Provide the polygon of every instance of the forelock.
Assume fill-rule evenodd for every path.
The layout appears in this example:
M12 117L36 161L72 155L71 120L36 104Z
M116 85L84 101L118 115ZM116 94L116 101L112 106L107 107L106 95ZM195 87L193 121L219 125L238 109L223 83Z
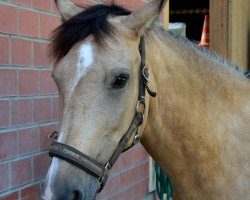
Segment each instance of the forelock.
M114 31L114 27L109 23L107 19L109 15L114 15L118 16L125 15L130 15L131 11L117 5L113 2L110 4L101 4L85 8L85 10L73 17L61 24L52 34L51 54L55 63L58 63L70 50L75 44L83 40L90 35L93 35L95 41L99 44L103 44L105 37L109 37L113 35Z

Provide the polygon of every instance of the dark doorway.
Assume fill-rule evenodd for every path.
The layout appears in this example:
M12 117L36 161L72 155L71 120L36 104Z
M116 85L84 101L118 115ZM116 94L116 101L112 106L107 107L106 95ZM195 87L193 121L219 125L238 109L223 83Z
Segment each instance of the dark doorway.
M170 22L184 22L186 25L186 36L191 40L200 41L201 37L202 29L205 15L209 14L209 0L170 0Z

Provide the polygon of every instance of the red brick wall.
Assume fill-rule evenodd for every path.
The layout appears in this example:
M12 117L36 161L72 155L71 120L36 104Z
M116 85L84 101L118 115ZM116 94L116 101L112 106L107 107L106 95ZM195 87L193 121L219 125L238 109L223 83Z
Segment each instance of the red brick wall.
M56 8L53 0L0 0L0 200L28 199L33 200L39 199L39 195L41 188L41 183L45 176L50 162L47 152L49 144L47 137L52 131L57 130L58 122L58 95L56 87L51 77L52 66L50 61L47 56L48 52L49 35L54 28L60 23ZM122 155L112 171L110 178L105 188L97 199L139 199L147 195L148 175L148 155L141 146L137 146L132 150ZM137 8L141 6L141 0L119 0L119 4L125 5L131 9ZM74 2L78 3L93 4L92 2L79 0Z

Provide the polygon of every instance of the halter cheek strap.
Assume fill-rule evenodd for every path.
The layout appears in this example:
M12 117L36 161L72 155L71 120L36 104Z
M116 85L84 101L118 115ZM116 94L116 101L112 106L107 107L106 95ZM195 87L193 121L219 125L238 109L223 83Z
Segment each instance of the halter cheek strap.
M132 147L132 146L140 141L140 137L141 135L139 131L140 127L143 122L145 109L146 109L145 100L145 91L147 90L152 97L156 97L156 93L151 91L148 86L149 79L149 75L148 70L146 63L145 48L145 42L143 37L141 37L140 44L139 48L141 56L141 68L140 66L141 73L139 89L139 93L135 116L134 117L127 131L123 136L119 142L117 147L107 163L104 165L95 160L87 155L68 145L57 142L53 142L49 150L49 156L53 157L57 157L68 162L77 167L83 170L99 180L100 184L99 192L101 191L105 184L108 178L108 170L112 168L114 164L120 155L125 149L130 138L135 134L134 138L133 143L128 149Z

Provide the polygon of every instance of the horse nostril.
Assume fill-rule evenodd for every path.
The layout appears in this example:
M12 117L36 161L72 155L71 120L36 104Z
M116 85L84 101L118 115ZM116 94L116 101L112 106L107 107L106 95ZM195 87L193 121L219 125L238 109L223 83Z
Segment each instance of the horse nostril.
M80 200L81 198L80 192L78 191L74 191L72 194L72 200Z

